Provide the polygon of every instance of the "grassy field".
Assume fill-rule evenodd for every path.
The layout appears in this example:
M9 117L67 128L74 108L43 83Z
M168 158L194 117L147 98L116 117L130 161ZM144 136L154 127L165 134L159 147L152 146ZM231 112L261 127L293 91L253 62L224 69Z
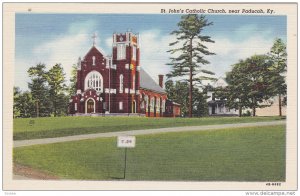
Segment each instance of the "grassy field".
M127 167L126 180L161 180L184 181L285 181L285 126L269 126L267 127L258 127L227 129L212 131L202 131L174 133L164 133L158 134L137 136L136 147L132 149L127 149ZM96 139L26 147L14 148L13 155L14 162L23 165L48 172L49 174L58 176L63 179L117 180L120 180L123 176L124 158L124 149L116 148L116 138L100 138Z
M275 120L280 120L280 117L244 117L240 118L236 117L221 117L199 118L157 118L135 117L60 117L58 118L52 117L50 118L37 118L15 119L13 121L13 136L14 140L19 140L41 138L57 137L91 133L98 133L118 131L158 128L168 127L189 126L202 125L225 124L236 123L255 122Z

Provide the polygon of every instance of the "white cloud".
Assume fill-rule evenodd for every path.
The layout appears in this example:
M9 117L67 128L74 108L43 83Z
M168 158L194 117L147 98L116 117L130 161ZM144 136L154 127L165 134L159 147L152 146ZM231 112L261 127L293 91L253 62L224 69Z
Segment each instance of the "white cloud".
M92 39L91 37L96 24L93 20L84 22L73 23L70 25L66 34L58 36L56 39L50 40L40 45L33 50L33 54L36 62L41 62L46 64L48 69L57 63L60 63L63 67L66 74L66 81L68 84L71 73L72 65L77 63L79 55L82 58L88 51L92 45ZM99 45L101 40L97 36L96 44Z
M209 51L216 53L216 55L206 56L205 58L210 61L210 65L203 66L204 68L214 72L216 75L216 77L225 77L225 73L231 70L231 65L238 62L241 59L247 58L255 54L266 54L269 50L273 42L273 38L265 39L263 35L255 35L243 41L239 42L235 42L225 37L214 37L215 43L207 43L205 44L208 48ZM170 53L165 52L170 49L169 44L175 40L174 36L169 35L163 36L161 35L159 30L148 30L150 31L141 32L140 36L141 40L141 65L157 82L157 74L167 74L171 70L169 65L167 67L166 63L170 62Z
M39 47L34 49L33 53L35 54L37 60L41 59L40 60L40 62L44 62L48 67L47 66L48 69L57 63L61 63L65 71L67 80L69 80L70 75L71 73L72 65L77 63L78 57L84 55L83 51L87 51L89 49L89 45L87 42L89 39L88 34L85 34L81 33L83 34L66 35L64 36L48 42L39 46Z
M141 55L140 53L141 59L141 65L151 76L154 80L158 82L158 75L161 74L166 75L170 70L170 66L167 66L166 63L170 62L169 58L170 54L166 52L170 49L169 47L169 43L175 40L174 39L173 37L168 35L163 36L161 35L159 30L148 30L150 31L145 31L140 33L140 45Z
M258 55L262 54L266 54L270 49L273 43L273 39L266 39L261 36L255 35L246 40L239 42L234 42L226 38L215 38L215 43L206 44L210 51L211 51L217 54L206 57L210 62L212 64L205 66L212 69L211 71L215 72L217 77L225 77L225 72L231 71L231 65L237 63L240 59L244 59L256 54Z

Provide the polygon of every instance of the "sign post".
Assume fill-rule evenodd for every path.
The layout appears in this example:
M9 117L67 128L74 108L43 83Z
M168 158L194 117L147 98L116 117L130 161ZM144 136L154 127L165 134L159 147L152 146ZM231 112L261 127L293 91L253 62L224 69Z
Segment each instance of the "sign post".
M133 148L135 147L135 143L136 139L135 136L118 136L117 141L117 147L120 148L125 148L124 161L124 179L126 179L126 175L127 159L127 148Z

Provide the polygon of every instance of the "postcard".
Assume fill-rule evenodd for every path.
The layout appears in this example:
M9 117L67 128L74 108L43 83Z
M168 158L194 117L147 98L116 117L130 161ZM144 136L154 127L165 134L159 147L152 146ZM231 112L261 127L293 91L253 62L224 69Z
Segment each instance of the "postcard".
M247 191L251 194L263 194L267 191L279 191L287 195L293 195L297 187L297 3L3 3L3 185L3 191L29 190L238 190Z

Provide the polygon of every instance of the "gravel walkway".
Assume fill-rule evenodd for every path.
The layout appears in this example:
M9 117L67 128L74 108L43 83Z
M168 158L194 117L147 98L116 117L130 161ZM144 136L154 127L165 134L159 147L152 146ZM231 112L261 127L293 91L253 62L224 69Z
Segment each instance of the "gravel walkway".
M226 124L216 125L194 126L176 127L166 128L150 129L115 132L101 133L92 134L78 135L62 137L54 138L35 139L29 140L18 140L13 142L13 146L16 147L33 146L31 145L45 144L58 143L62 142L75 141L89 139L108 137L113 137L125 135L140 135L151 134L171 132L199 131L212 130L228 128L240 128L245 127L262 126L279 125L283 125L287 122L285 120L281 120L279 121L272 121L260 122L248 123Z

